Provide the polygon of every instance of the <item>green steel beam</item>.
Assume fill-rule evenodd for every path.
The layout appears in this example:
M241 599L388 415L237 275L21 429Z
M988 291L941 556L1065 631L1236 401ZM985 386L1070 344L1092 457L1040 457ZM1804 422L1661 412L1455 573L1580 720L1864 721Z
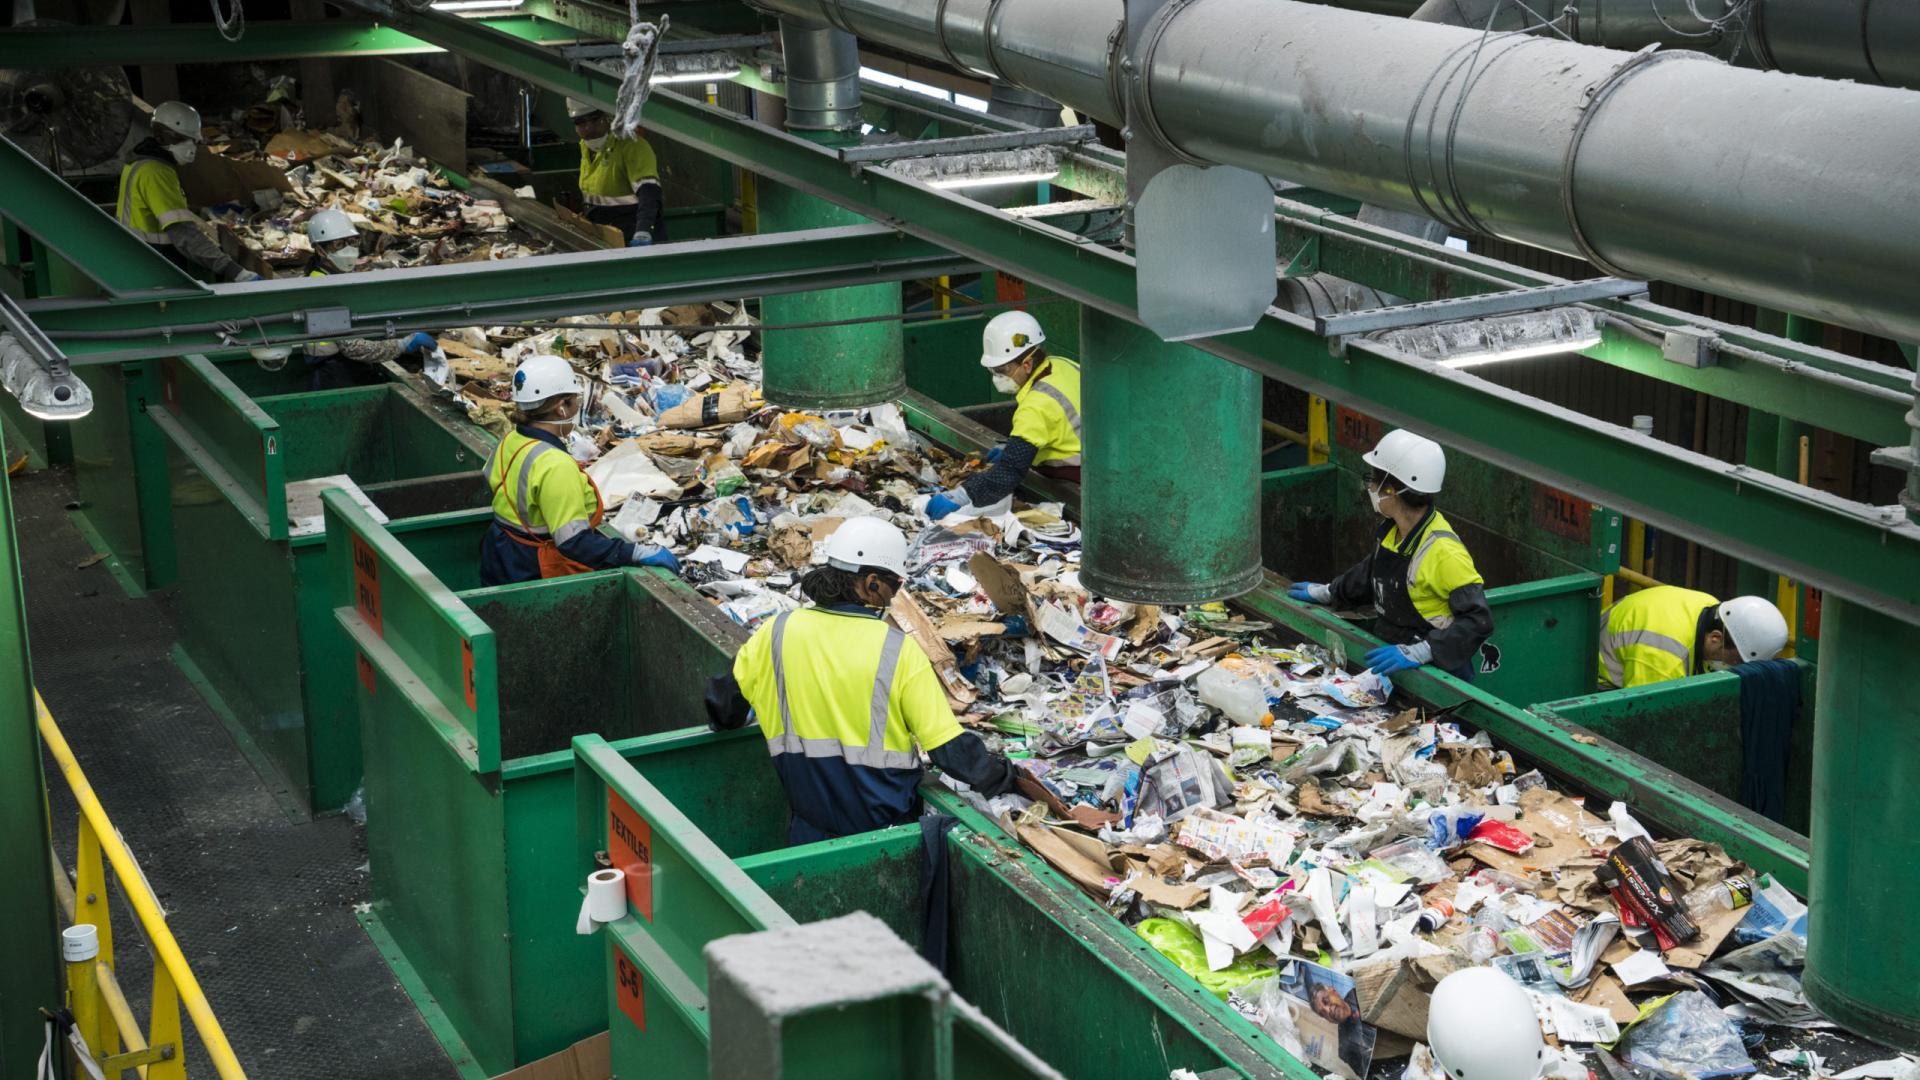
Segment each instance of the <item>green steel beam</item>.
M25 597L11 501L10 480L0 476L0 834L0 864L8 868L0 887L0 954L8 958L0 964L0 1076L30 1076L41 1048L42 1028L37 1009L58 1007L61 1002L61 969L59 965L45 781L28 649Z
M290 342L328 336L391 336L417 329L510 321L744 296L755 296L978 272L973 261L882 226L864 225L436 267L218 286L201 295L161 303L43 300L26 303L29 315L76 363L122 360L239 348L265 341Z
M1430 434L1503 468L1626 512L1659 527L1799 578L1910 622L1920 623L1920 529L1899 515L1701 456L1502 388L1465 373L1356 342L1337 358L1303 318L1273 308L1257 327L1195 344L1273 378ZM663 88L648 101L648 130L828 200L1119 317L1139 321L1133 259L1041 222L1021 220L980 204L879 170L852 172L829 150ZM397 11L376 0L360 5L397 19L409 32L552 91L613 106L618 80L607 72L573 68L557 54L439 13Z
M366 19L269 20L249 22L240 41L227 41L211 23L184 23L150 26L72 26L14 29L0 36L0 68L47 68L106 64L211 63L342 57L373 57L443 52L442 48ZM599 38L574 28L531 15L522 14L471 20L525 40L548 44L570 44Z
M44 246L84 271L111 295L133 297L190 296L207 290L41 164L6 138L0 136L0 213Z

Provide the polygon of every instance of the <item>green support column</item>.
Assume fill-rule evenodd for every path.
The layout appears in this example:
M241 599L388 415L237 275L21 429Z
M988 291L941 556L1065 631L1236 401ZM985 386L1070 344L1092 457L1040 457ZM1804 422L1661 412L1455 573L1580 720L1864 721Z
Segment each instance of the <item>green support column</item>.
M0 864L8 868L0 884L0 975L0 1076L30 1076L43 1041L38 1009L62 1003L56 944L59 928L55 915L44 782L28 652L25 604L10 498L10 482L0 477Z
M851 408L891 400L906 392L902 323L895 317L879 321L811 329L767 332L763 345L763 382L766 399L781 406L814 409ZM767 297L762 302L763 321L769 325L824 322L901 314L903 293L897 281ZM757 183L759 223L762 233L870 223L867 219L828 202L762 178Z
M1261 579L1259 428L1260 379L1254 372L1186 345L1163 342L1147 329L1088 308L1081 321L1084 461L1082 468L1083 582L1098 595L1159 604L1221 600L1250 591Z
M1825 600L1814 743L1808 949L1804 982L1811 1001L1841 1025L1906 1051L1920 1051L1920 935L1914 932L1914 899L1920 892L1920 732L1920 702L1904 675L1920 645L1920 629L1829 595Z

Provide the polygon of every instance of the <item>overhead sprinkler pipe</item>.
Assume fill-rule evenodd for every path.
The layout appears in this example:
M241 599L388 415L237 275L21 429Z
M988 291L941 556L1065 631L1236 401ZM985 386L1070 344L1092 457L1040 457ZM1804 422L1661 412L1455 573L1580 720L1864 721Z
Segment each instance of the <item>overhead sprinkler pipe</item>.
M1565 35L1585 44L1632 50L1651 44L1705 52L1745 66L1920 90L1920 6L1909 0L1588 0L1556 9L1532 4L1532 12L1509 0L1427 0L1409 15L1414 20L1480 29L1491 25L1496 33L1527 28L1541 34ZM1337 7L1359 8L1363 0L1335 0Z
M1920 279L1920 246L1911 242L1920 184L1920 93L1736 68L1697 53L1633 54L1527 35L1504 37L1287 0L1205 0L1162 7L1140 44L1146 118L1193 163L1232 165L1440 220L1457 233L1482 233L1586 258L1614 276L1664 280L1903 340L1920 339L1920 313L1910 283ZM1124 122L1120 0L757 0L770 11L830 23L859 36L1004 79L1110 123Z

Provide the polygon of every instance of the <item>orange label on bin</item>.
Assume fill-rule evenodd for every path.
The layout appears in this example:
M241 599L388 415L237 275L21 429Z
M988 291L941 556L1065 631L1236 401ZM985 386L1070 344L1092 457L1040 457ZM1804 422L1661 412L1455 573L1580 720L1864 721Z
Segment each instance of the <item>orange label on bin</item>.
M477 711L477 702L474 675L474 659L471 641L463 639L461 643L463 668L463 681L466 705L469 711Z
M1575 541L1587 541L1591 534L1591 503L1564 491L1542 484L1535 484L1534 521L1543 529Z
M376 691L376 679L375 670L369 658L363 652L356 652L356 666L359 679L366 692L371 695Z
M1343 406L1337 406L1335 414L1335 438L1339 444L1353 450L1363 451L1370 450L1380 440L1382 423L1377 419Z
M651 877L651 826L617 792L608 788L608 852L612 866L625 874L626 890L630 908L649 921L653 918L653 899Z
M381 615L379 569L379 560L371 545L355 534L352 538L352 555L354 567L354 601L356 610L377 635L384 636Z
M644 988L640 969L626 955L622 949L608 940L613 953L615 972L615 995L620 1010L641 1030L645 1030Z

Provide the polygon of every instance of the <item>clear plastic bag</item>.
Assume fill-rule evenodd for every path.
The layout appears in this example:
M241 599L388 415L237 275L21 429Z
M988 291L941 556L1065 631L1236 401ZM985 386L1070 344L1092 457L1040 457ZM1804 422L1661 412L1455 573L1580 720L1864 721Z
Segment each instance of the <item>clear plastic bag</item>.
M1673 996L1631 1027L1616 1046L1619 1053L1633 1064L1706 1080L1710 1078L1749 1074L1756 1071L1738 1032L1711 999L1699 991L1687 991Z

